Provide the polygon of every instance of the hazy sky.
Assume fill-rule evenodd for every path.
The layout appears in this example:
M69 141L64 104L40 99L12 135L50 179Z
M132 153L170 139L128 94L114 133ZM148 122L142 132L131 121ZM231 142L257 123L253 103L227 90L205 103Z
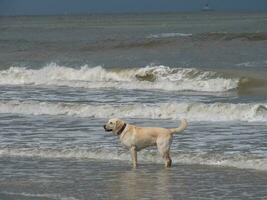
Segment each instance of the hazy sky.
M170 11L197 11L201 9L208 0L0 0L0 15L32 15L55 14L59 14L72 13L76 14L81 13L112 12L150 12L159 11L163 12ZM228 10L263 11L263 10L267 11L267 0L209 0L210 5L213 9L218 10Z

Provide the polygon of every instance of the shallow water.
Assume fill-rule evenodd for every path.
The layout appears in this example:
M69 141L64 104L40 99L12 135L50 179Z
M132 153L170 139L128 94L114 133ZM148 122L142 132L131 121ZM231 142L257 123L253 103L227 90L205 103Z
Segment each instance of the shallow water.
M229 168L213 168L196 165L176 165L170 169L164 169L160 164L145 164L134 170L127 163L120 161L72 160L52 159L53 160L24 158L1 158L0 162L1 174L0 195L1 199L66 199L70 200L79 199L151 199L151 198L164 199L265 199L267 194L266 181L266 172L261 172L246 170L241 171Z

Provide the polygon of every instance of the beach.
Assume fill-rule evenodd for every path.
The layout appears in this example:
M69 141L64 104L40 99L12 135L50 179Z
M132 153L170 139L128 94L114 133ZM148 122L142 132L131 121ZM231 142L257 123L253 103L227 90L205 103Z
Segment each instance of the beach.
M84 15L0 17L0 111L0 200L19 199L60 199L64 200L89 199L267 199L267 83L266 79L267 71L267 17L266 13L246 13L200 12L191 13L101 14ZM132 169L129 150L122 146L117 136L104 131L103 126L109 118L120 118L131 124L147 127L158 127L173 128L178 127L181 118L187 118L189 127L181 134L174 135L171 149L173 167L167 170L155 146L138 152L138 169Z

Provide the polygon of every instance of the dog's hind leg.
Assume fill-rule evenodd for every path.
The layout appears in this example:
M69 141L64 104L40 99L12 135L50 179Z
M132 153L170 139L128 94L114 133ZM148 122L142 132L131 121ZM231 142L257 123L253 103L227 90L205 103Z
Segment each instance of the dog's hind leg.
M171 167L172 163L172 162L169 151L170 151L170 147L172 142L172 137L165 137L167 136L159 138L157 140L157 146L158 150L162 156L164 160L165 164L165 167Z
M165 162L165 167L171 167L172 163L171 156L170 158L169 152L166 152L163 156L163 158Z
M136 168L137 166L137 155L136 146L132 146L130 150L131 151L131 155L133 164L133 167Z

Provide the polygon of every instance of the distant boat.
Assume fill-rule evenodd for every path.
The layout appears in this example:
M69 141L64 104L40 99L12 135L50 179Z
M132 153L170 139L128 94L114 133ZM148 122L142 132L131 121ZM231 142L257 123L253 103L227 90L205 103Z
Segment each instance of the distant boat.
M208 1L202 9L202 11L211 11L214 10L210 7Z

